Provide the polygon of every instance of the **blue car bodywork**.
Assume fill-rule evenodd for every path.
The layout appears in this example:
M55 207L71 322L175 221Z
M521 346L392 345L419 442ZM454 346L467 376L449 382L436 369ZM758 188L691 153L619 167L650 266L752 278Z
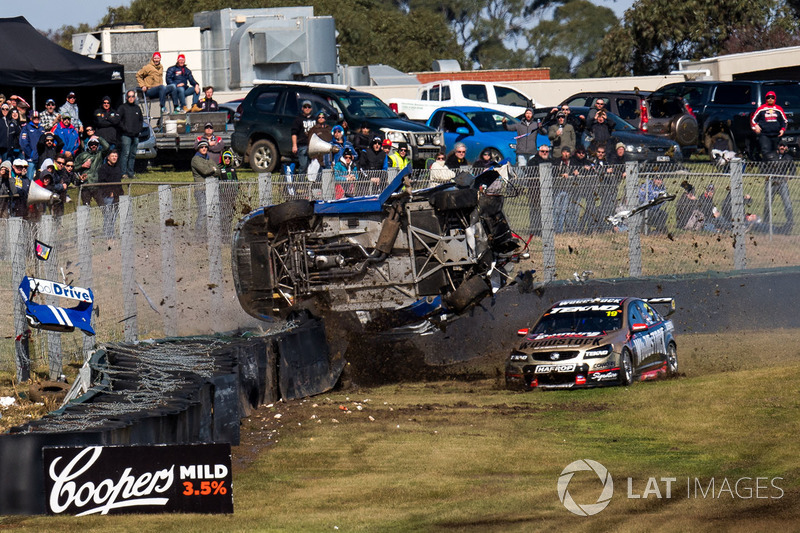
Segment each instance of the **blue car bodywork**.
M518 122L516 118L501 112L487 108L459 106L438 108L430 117L427 124L443 132L447 150L453 150L456 143L460 142L465 144L467 150L466 159L471 163L477 160L484 149L492 150L492 158L496 161L506 160L511 161L516 161L516 132L507 130L506 125L502 121L504 117L509 125ZM547 136L539 134L537 138L537 146L550 144Z
M93 307L93 292L89 289L71 286L47 280L31 278L24 276L18 290L25 307L26 317L31 327L52 331L63 332L70 332L77 328L92 337L95 333L91 325L91 319ZM77 305L71 308L37 303L32 300L36 295L59 297L78 301Z

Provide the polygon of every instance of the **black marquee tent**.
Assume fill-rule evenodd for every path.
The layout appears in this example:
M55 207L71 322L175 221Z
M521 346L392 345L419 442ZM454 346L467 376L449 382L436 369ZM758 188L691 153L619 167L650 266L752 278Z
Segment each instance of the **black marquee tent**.
M52 98L61 106L67 93L73 90L77 95L82 115L91 113L104 95L110 95L115 103L121 103L123 76L123 66L115 63L109 63L70 51L52 42L30 25L23 16L0 19L0 89L5 95L16 94L24 97L38 110L42 110L45 99Z

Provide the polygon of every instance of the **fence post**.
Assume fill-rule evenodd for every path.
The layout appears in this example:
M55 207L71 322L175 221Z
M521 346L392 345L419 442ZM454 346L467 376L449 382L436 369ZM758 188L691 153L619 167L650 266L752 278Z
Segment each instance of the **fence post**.
M51 380L57 380L63 372L63 365L61 345L61 334L57 332L48 331L47 335L49 370L49 376ZM53 245L56 239L55 230L55 223L53 215L43 215L41 220L39 237L41 241L49 245ZM56 281L58 275L57 270L58 254L59 250L56 246L54 257L45 263L45 279ZM58 298L54 295L46 295L45 300L46 304L51 305L58 305Z
M267 206L272 204L272 198L273 194L272 187L272 176L268 173L260 173L258 176L259 206Z
M17 382L23 382L30 379L31 363L29 349L29 332L22 301L17 294L17 288L25 275L26 261L26 227L22 218L15 217L8 220L8 237L9 249L12 255L12 274L11 283L13 291L13 297L16 373Z
M80 286L90 288L93 286L93 261L91 243L92 236L91 217L90 207L85 205L79 205L76 210L77 214L77 234L78 254L80 266ZM95 337L83 335L83 357L84 361L88 359L89 353L95 346ZM97 321L93 315L90 320L95 331L97 331Z
M322 194L322 200L330 200L334 199L335 195L335 187L333 169L323 169L320 173L321 178Z
M543 277L543 281L547 282L555 280L556 274L555 239L553 206L554 204L553 189L552 166L549 162L539 165L539 170L541 186L541 195L540 199L541 211L542 233L542 264L544 272Z
M172 191L170 185L159 185L158 190L159 197L160 231L162 256L161 261L162 266L161 270L163 302L162 308L163 312L163 324L165 336L177 336L177 326L175 256L173 236L174 236L174 221L168 224L168 220L173 220Z
M205 181L206 210L208 219L207 230L209 274L209 288L210 292L208 312L212 328L216 332L221 332L221 321L213 319L214 315L222 308L221 292L223 288L221 250L222 237L221 232L220 207L220 188L218 179L212 178Z
M641 238L641 230L643 225L644 213L639 213L629 218L628 223L629 276L634 277L640 277L642 273ZM632 162L626 162L626 174L625 191L626 204L629 208L638 204L639 172L639 162L634 161Z
M734 244L734 270L742 270L746 269L745 228L746 230L744 204L743 179L743 174L744 162L738 158L733 158L730 164L730 187L732 214L732 224Z
M124 319L124 342L135 342L138 337L138 324L135 279L134 221L131 196L122 195L119 200L121 247L121 272L123 296Z

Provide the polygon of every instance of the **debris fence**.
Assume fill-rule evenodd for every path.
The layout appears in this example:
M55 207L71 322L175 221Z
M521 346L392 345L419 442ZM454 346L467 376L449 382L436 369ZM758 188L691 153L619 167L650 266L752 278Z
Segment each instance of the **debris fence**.
M0 370L15 371L22 381L33 366L48 365L51 378L57 378L68 361L81 362L97 343L213 333L268 325L245 314L238 304L231 272L230 238L238 218L258 207L297 198L328 199L378 193L395 172L391 171L360 173L351 181L337 181L331 171L321 171L315 176L262 175L253 181L171 184L126 182L118 203L103 207L82 206L64 216L42 215L39 221L0 218L0 277L1 315ZM514 232L526 243L538 280L635 277L800 266L800 231L794 226L793 203L800 200L800 184L795 163L777 162L754 164L734 161L723 167L712 164L627 164L623 166L585 166L566 168L556 165L512 168L504 185L505 211ZM17 288L25 275L93 289L95 338L78 333L57 333L28 328ZM411 176L413 189L434 186L453 177L416 169ZM654 199L660 193L676 197L627 218L613 216ZM38 261L33 253L35 239L54 247L49 261Z

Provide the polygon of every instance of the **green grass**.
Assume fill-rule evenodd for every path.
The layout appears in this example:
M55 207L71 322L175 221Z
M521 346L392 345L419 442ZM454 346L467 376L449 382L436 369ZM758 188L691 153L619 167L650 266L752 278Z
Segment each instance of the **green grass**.
M336 531L461 531L604 530L633 531L795 530L800 513L800 470L796 459L800 452L800 386L790 378L800 371L796 330L734 335L696 335L679 338L683 378L597 390L520 393L503 390L495 372L502 362L501 355L453 368L452 380L394 384L371 389L353 389L260 409L242 422L243 444L234 449L234 517L191 515L66 518L62 517L0 517L0 525L29 530L100 531L113 527L115 531ZM574 516L560 504L555 487L560 473L572 461L587 458L601 462L613 476L615 489L609 508L591 518ZM716 480L782 476L783 498L686 498L686 479ZM642 494L649 478L675 477L672 499L627 499L627 477L631 477L634 493ZM596 478L578 473L568 487L576 501L593 504L600 490ZM457 377L478 372L488 377L469 381Z

